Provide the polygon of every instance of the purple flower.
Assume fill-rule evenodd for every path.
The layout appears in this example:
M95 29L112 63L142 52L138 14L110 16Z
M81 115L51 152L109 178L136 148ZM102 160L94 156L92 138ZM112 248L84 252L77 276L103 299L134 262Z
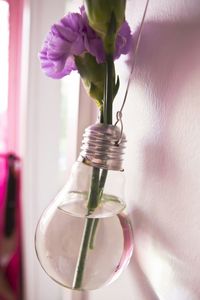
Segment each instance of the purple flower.
M74 59L74 56L80 56L87 52L96 57L97 64L105 61L105 54L102 41L100 37L96 33L89 25L86 13L84 7L82 6L79 13L70 13L60 20L59 23L53 25L47 36L39 56L41 62L41 66L45 73L50 77L57 79L61 78L69 74L73 70L77 69ZM129 26L127 22L124 22L119 31L116 40L116 50L113 58L118 58L122 54L127 54L130 49L131 34Z

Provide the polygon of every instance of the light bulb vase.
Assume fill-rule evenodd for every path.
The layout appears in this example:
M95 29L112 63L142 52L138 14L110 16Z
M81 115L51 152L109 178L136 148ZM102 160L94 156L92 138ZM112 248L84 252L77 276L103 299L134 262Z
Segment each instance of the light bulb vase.
M58 283L70 289L85 290L93 290L110 283L116 279L127 265L132 254L133 248L133 237L130 223L127 217L123 212L125 207L124 196L124 178L122 165L126 139L124 134L122 134L119 128L113 125L97 124L93 124L85 130L80 154L72 169L71 175L67 183L54 200L43 213L37 226L35 238L36 252L39 260L46 273Z

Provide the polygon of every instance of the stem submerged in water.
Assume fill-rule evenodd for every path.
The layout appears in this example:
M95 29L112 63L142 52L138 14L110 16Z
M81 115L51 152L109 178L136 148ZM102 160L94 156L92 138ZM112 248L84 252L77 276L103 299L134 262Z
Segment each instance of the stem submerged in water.
M80 289L82 285L82 283L84 272L87 255L88 250L90 242L91 236L92 231L94 223L95 220L91 218L87 218L85 224L82 241L81 244L75 272L74 276L73 289ZM93 168L92 178L91 183L91 187L89 195L88 204L88 215L90 215L98 205L98 201L99 179L99 175L100 169L96 168Z
M83 275L84 275L84 271L86 260L88 249L89 244L94 220L89 218L86 219L84 230L83 233L83 238L81 244L81 250L78 258L76 270L74 276L73 289L80 289L82 285Z

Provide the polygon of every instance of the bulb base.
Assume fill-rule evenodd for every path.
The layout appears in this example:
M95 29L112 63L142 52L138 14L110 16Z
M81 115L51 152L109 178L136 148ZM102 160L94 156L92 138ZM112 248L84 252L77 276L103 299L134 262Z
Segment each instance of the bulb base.
M119 128L113 125L107 125L99 123L92 125L85 129L83 137L80 155L78 159L86 164L91 166L108 170L112 170L123 171L122 165L123 161L124 150L125 148L126 138Z

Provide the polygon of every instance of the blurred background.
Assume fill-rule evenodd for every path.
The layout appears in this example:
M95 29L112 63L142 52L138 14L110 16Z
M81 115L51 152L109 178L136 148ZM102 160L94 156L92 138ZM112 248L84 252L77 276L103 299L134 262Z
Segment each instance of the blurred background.
M160 0L151 0L148 11L138 54L136 68L134 72L124 113L124 128L128 141L125 163L127 212L129 213L134 232L134 255L128 268L116 282L110 286L88 294L79 292L73 293L62 288L48 278L38 263L34 248L34 232L40 215L67 180L72 165L78 154L83 131L85 127L95 121L97 116L95 106L86 95L76 72L68 77L58 81L46 77L40 69L38 54L49 27L69 11L76 11L84 1L74 0L0 0L0 300L65 300L107 299L126 300L200 300L200 215L200 91L199 87L200 69L200 0ZM133 32L137 32L145 5L145 0L127 0L127 17ZM115 112L120 108L129 74L132 51L129 57L124 58L117 62L117 71L121 79L120 91L115 103Z

